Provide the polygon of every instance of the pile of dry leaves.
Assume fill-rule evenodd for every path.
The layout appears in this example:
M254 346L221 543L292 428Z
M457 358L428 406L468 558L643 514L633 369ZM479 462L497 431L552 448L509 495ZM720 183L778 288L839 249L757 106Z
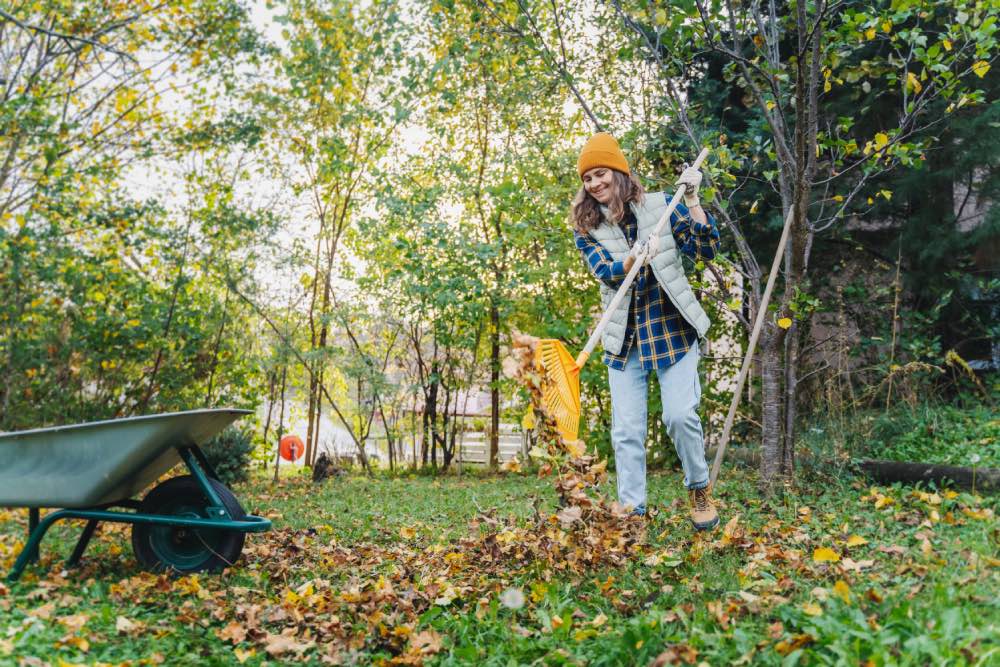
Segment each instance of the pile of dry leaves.
M357 651L388 651L392 664L417 664L442 649L442 638L433 630L417 631L417 618L431 607L470 605L480 617L502 598L512 580L527 571L576 573L622 564L629 558L642 557L646 551L646 524L604 495L602 485L607 482L606 461L585 453L583 442L563 440L540 400L543 378L532 363L535 339L518 335L504 371L523 382L533 399L535 452L544 462L538 474L552 476L561 507L554 515L536 510L527 523L483 513L472 523L480 530L451 544L417 548L405 541L391 546L339 545L314 531L274 531L246 546L245 554L251 570L266 572L270 582L291 579L294 572L313 571L347 576L336 584L325 578L316 578L287 590L278 605L255 601L249 590L236 588L214 594L229 601L220 605L215 617L229 622L218 635L236 644L254 643L272 656L320 655L328 663L348 662Z

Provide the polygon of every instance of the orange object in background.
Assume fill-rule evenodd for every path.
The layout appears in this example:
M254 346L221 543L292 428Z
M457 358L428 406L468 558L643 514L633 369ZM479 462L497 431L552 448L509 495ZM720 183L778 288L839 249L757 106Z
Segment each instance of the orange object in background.
M298 436L292 435L287 435L281 438L279 445L279 451L281 458L290 461L294 461L300 458L305 453L305 447L303 442Z

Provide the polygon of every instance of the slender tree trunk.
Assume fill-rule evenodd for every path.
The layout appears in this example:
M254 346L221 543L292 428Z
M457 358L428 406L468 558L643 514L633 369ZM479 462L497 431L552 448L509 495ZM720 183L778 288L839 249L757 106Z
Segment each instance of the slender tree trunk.
M307 459L307 463L310 467L315 464L316 459L318 455L318 447L322 421L322 409L323 395L319 388L323 386L324 378L324 369L321 367L317 375L317 386L315 406L314 412L312 440L310 447L307 448L309 455Z
M272 483L276 483L278 479L280 459L280 441L284 434L285 398L287 370L287 365L285 365L282 370L280 397L280 402L281 400L278 433L278 445L276 448L276 453L273 478Z
M495 303L491 303L490 309L491 329L490 383L491 399L491 422L489 452L489 465L492 469L498 466L499 441L500 405L500 332L499 311Z
M277 374L273 372L269 372L268 375L269 386L268 393L268 405L263 434L263 438L265 445L268 441L268 436L272 417L275 394L277 382Z
M312 448L316 411L315 409L318 396L316 376L310 373L310 378L308 394L307 419L307 430L305 443L306 447L305 456L306 465L311 465L310 460L313 453Z
M227 319L228 307L228 303L230 295L230 290L227 284L224 300L222 316L218 331L214 345L212 362L206 394L206 406L212 406L212 396L215 373L217 369L219 352L224 331Z

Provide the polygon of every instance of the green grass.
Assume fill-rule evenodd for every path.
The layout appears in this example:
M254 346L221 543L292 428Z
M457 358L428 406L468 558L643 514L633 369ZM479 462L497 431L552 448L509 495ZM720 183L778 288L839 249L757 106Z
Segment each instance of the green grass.
M711 664L945 664L1000 665L1000 535L997 498L902 488L871 488L858 481L806 480L779 500L761 501L751 473L735 467L719 490L723 523L739 514L737 534L726 540L721 528L707 539L694 536L687 522L679 474L652 476L649 499L659 510L648 525L647 548L625 567L578 573L547 562L506 562L501 568L473 562L447 572L471 588L446 604L423 603L407 616L402 585L412 580L414 591L426 590L440 573L425 554L457 550L458 540L490 533L492 519L514 515L522 522L557 508L550 480L528 476L379 478L347 477L316 486L294 477L274 486L260 479L235 489L247 508L273 517L275 532L250 538L243 563L222 575L173 580L140 573L130 552L127 528L102 529L81 569L63 574L60 559L68 555L77 526L62 528L42 544L43 560L19 582L0 589L0 665L17 665L27 655L49 664L155 664L281 664L295 658L318 665L329 653L350 664L388 663L407 645L390 634L394 627L413 634L433 629L441 638L441 650L424 656L428 664L540 664L643 665L668 649L678 657ZM234 623L269 633L294 632L306 651L269 658L263 638L252 633L236 643L218 635ZM342 606L352 590L376 589L381 576L392 580L401 596L372 615L375 605L346 616ZM26 524L25 512L0 512L0 561L8 569ZM333 613L322 606L339 603L338 623L351 628L354 645L324 641ZM523 591L527 601L519 610L503 606L499 597L509 587ZM837 564L814 561L815 549L830 548L842 559ZM874 561L859 572L840 569L847 562Z
M963 407L944 404L921 404L916 406L896 405L890 411L871 410L815 422L803 428L802 435L804 448L822 459L875 459L983 467L1000 468L1000 420L995 407L985 404Z

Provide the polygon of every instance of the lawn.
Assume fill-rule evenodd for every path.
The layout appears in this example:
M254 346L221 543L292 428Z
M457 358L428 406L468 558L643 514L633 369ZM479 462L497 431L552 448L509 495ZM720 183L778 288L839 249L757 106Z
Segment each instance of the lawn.
M651 500L658 509L650 520L624 519L620 532L612 526L589 549L624 556L593 566L568 535L584 527L558 520L553 480L527 475L444 477L344 477L316 486L301 476L283 479L276 487L261 479L236 488L245 507L272 517L275 530L249 538L242 562L223 574L174 578L140 572L132 556L126 528L104 527L79 570L61 570L79 526L61 528L42 544L43 560L17 583L0 585L0 664L278 664L294 661L317 664L580 664L599 665L662 664L1000 664L1000 535L998 498L944 490L874 487L860 479L805 479L781 499L764 502L757 495L752 472L732 468L718 493L724 526L707 536L694 535L687 521L678 472L651 476ZM26 527L25 511L0 511L0 563L8 570Z

